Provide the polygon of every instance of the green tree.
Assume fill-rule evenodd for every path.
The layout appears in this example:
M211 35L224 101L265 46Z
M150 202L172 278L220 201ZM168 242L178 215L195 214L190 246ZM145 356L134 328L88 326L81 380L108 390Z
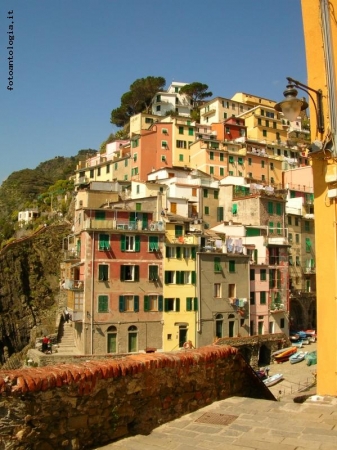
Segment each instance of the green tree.
M210 91L206 91L208 90L208 86L209 85L198 82L194 82L183 86L180 90L179 94L184 94L190 97L193 107L197 107L204 99L213 95L214 94Z
M203 103L204 99L213 95L212 91L208 91L208 85L198 82L194 82L183 86L180 90L180 94L185 94L190 98L192 106L191 117L194 121L199 122L200 120L200 115L199 106Z
M130 86L130 90L125 93L121 96L121 104L111 112L110 122L118 127L124 127L129 121L130 117L144 111L149 112L153 96L165 86L166 80L162 77L158 77L148 76L148 77L135 80Z

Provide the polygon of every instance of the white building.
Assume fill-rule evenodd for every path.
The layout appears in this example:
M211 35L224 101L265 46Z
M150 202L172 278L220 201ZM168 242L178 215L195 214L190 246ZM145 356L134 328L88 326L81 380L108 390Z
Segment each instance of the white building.
M174 111L181 116L189 117L192 106L189 98L185 95L179 93L180 89L188 83L178 82L172 82L168 89L165 91L159 92L153 97L152 104L152 114L161 116L165 116L169 111Z

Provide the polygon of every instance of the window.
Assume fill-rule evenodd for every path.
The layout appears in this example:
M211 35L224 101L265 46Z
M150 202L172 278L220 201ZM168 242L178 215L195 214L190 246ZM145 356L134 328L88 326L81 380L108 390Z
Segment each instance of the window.
M263 137L267 137L267 130L262 130L262 133Z
M166 258L176 258L176 249L177 247L166 246Z
M139 146L139 139L134 139L130 142L132 143L132 148L135 148Z
M299 234L295 234L295 240L296 244L299 244L300 240L300 238Z
M115 326L109 326L107 330L107 352L110 353L117 353L117 330Z
M128 159L125 159L124 164L126 168L128 165Z
M234 172L233 171L229 171L229 175L232 176L234 175Z
M268 202L268 214L274 214L274 211L273 202Z
M168 146L168 145L167 141L161 141L161 148L165 148L165 150Z
M293 266L293 259L292 255L289 255L288 262L289 260L289 266Z
M243 158L242 157L238 157L238 163L239 165L243 165Z
M265 166L265 161L263 160L261 160L261 168L264 168Z
M221 298L221 283L214 283L213 294L213 296L217 298Z
M248 160L248 165L250 165L251 167L252 163L252 158L249 157Z
M140 192L140 185L137 185L136 188L136 193L139 194Z
M156 295L153 294L149 295L144 295L144 311L162 311L163 309L163 296L161 295Z
M184 161L184 155L183 154L179 154L179 161L182 162Z
M297 217L295 217L295 226L299 226L299 218Z
M153 119L148 117L145 118L145 123L153 124L151 123L153 123Z
M197 311L198 309L198 301L197 297L187 297L186 300L186 311Z
M194 131L193 128L189 128L188 130L188 134L189 136L193 136L194 135Z
M214 257L214 272L217 273L223 272L222 271L222 269L220 257Z
M306 248L306 252L309 252L307 253L311 252L311 242L310 238L306 238L305 241Z
M269 127L269 120L265 120L265 126L268 127Z
M236 268L235 265L235 261L231 260L229 262L229 271L230 273L234 273Z
M260 272L260 280L262 281L266 281L267 279L267 273L266 269L261 269Z
M228 297L231 298L235 298L236 296L236 285L232 283L229 283L228 286Z
M175 271L165 271L165 284L175 284Z
M123 295L119 296L119 311L122 312L138 312L139 310L139 296L129 295Z
M234 156L230 155L229 158L229 163L234 164Z
M210 160L214 160L214 152L211 151L209 155L210 155Z
M164 301L164 308L165 312L173 311L178 312L180 311L180 299L178 298L165 298Z
M94 178L94 171L92 168L90 171L90 176L89 174L90 178Z
M138 154L136 153L134 153L133 158L134 162L137 162Z
M238 211L238 205L236 204L232 204L232 213L233 215L237 215Z
M214 166L210 166L210 174L213 175L214 173Z
M255 292L250 292L250 305L255 305Z
M258 125L262 125L262 121L261 118L258 118Z
M224 208L222 207L217 207L217 220L218 222L222 222L224 219Z
M269 233L272 234L274 233L274 224L273 222L269 222Z
M250 281L256 280L255 279L255 269L250 269Z
M278 215L282 215L283 210L282 205L281 203L276 203L276 214Z
M183 258L186 259L190 259L191 257L191 248L187 247L183 247Z
M208 197L208 190L207 189L203 189L203 197L206 198Z
M196 196L197 194L197 189L196 188L192 188L192 196Z
M140 237L138 234L137 236L131 235L121 235L120 240L120 248L122 252L139 252L140 250Z
M177 148L181 148L185 149L187 148L187 144L186 141L178 140L176 142L176 146Z
M106 172L107 174L110 173L110 164L107 164L106 168Z
M105 220L105 211L95 211L95 220Z
M179 126L179 134L184 134L184 127L183 126Z
M270 180L271 184L274 184L275 182L274 177L271 177Z
M219 158L222 163L224 160L224 154L222 153L220 153Z
M183 236L183 226L181 225L175 225L175 237L179 237Z
M156 107L156 111L159 112L161 109L161 105L157 105Z
M101 170L100 166L97 170L97 176L100 176L101 174Z
M305 221L304 226L305 224L305 230L306 232L310 232L310 222L309 221Z
M220 176L224 176L224 168L221 167L220 170Z
M296 256L296 266L299 267L300 265L300 257L298 256Z
M292 225L292 217L290 216L288 216L288 225Z
M266 303L266 293L267 292L264 291L260 292L260 303L261 305L265 305Z
M280 328L282 328L282 330L285 326L285 320L286 319L282 318L280 320Z
M209 215L209 208L210 207L206 206L204 208L204 213L205 215Z
M130 326L128 329L128 352L137 352L138 350L138 330L136 326Z
M223 315L221 314L217 314L215 318L215 333L217 338L222 338L223 336Z
M99 295L98 298L98 311L99 313L103 313L108 312L108 296L106 295Z
M274 170L274 163L270 163L270 170Z
M137 265L121 265L120 268L120 277L121 281L139 281L139 266Z
M157 236L149 236L148 242L149 246L149 248L148 246L149 251L158 251L159 249L159 237Z
M281 229L281 224L279 221L277 224L277 234L280 235L281 235L282 230Z
M109 266L106 264L99 264L98 267L98 277L99 281L108 281L109 270Z
M149 281L151 282L158 281L159 279L159 266L157 265L149 265Z
M99 238L98 247L100 251L109 250L110 248L110 236L107 234L99 234Z

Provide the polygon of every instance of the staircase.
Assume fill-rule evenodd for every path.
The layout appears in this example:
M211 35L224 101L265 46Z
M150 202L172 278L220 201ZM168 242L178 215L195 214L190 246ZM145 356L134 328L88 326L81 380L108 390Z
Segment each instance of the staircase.
M79 353L74 342L73 329L72 322L67 323L63 321L63 328L61 328L59 336L58 343L57 353L66 354L77 354Z

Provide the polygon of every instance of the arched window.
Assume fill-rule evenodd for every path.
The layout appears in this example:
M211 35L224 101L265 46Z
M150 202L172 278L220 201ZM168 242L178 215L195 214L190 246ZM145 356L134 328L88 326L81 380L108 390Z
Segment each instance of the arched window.
M110 353L117 353L117 330L115 326L110 326L107 330L107 352Z
M218 338L222 338L223 336L223 315L221 314L217 314L215 318L215 326L216 330L215 330L217 339Z
M128 352L137 352L138 350L138 330L136 326L130 326L128 329Z

